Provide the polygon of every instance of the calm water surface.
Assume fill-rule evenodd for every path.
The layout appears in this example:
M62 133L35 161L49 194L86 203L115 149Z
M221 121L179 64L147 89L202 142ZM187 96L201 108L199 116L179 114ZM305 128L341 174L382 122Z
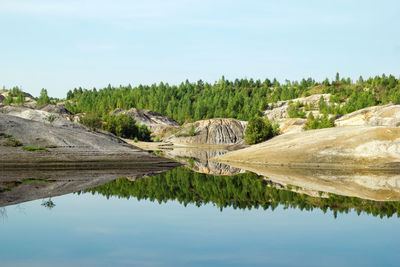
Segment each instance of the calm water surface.
M52 209L42 205L45 200L37 200L3 208L0 223L1 248L0 252L1 266L189 266L246 266L250 265L269 266L399 266L400 220L392 211L382 213L390 216L374 216L366 210L381 205L372 203L357 213L357 204L334 217L332 202L326 212L317 205L309 205L316 200L272 188L268 190L267 199L273 196L271 203L265 204L265 195L257 195L264 191L261 180L251 174L222 178L196 174L181 168L167 175L141 179L134 182L123 179L92 189L57 197L51 199L55 205ZM339 198L343 203L352 200Z

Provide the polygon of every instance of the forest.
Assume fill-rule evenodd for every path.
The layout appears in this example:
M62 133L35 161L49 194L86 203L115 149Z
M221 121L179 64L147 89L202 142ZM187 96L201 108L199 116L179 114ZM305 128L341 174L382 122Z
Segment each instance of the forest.
M192 204L199 207L206 204L213 204L221 210L228 207L236 209L244 209L261 208L265 210L269 209L273 210L280 205L284 208L295 208L308 211L319 209L326 213L329 209L336 218L338 213L347 213L353 210L359 214L364 213L381 217L391 217L395 214L400 217L400 202L380 202L352 197L342 196L329 193L327 198L318 198L295 192L289 189L297 190L295 186L289 186L285 189L279 189L271 185L271 182L258 175L249 172L233 176L215 176L194 172L184 167L178 167L168 172L147 178L139 179L133 182L125 178L121 178L104 185L78 192L78 194L85 193L100 194L106 197L133 198L142 199L164 203L175 200L184 205Z
M215 83L206 83L201 80L194 82L185 81L178 85L171 85L164 83L154 84L150 86L144 85L133 87L131 85L115 87L109 86L105 88L88 90L80 88L68 91L67 96L67 109L74 113L83 113L102 116L117 108L126 109L134 108L143 109L148 109L170 117L181 123L205 119L222 117L235 118L241 120L248 120L253 117L262 115L262 111L270 107L277 101L287 100L319 93L331 93L330 103L321 102L317 108L324 114L343 115L370 106L400 102L400 81L392 75L386 76L385 74L364 80L361 76L356 82L352 82L350 78L341 78L337 73L335 78L331 81L326 79L320 83L311 78L294 81L287 80L282 84L275 79L271 80L236 79L232 82L223 77ZM291 116L303 116L299 109L299 115Z

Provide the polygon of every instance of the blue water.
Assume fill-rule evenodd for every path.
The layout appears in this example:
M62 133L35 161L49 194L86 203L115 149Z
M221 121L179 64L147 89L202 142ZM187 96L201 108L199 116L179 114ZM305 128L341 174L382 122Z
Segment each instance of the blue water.
M73 194L52 198L56 205L52 210L42 206L42 200L35 201L7 207L5 216L0 219L0 235L1 239L0 266L189 266L327 266L398 266L400 261L400 219L396 217L382 219L364 213L359 216L354 212L347 214L341 214L335 219L331 213L324 214L321 210L303 211L279 207L273 211L269 209L236 210L226 207L222 212L212 204L199 207L192 205L184 206L175 201L159 204L155 202L132 199L107 198L86 193L81 195Z

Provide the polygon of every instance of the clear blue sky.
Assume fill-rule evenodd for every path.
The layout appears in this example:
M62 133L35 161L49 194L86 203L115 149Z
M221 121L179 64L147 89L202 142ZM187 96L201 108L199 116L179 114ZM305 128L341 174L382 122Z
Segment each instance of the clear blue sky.
M134 85L161 82L178 83L187 79L194 81L201 79L211 82L218 80L222 75L229 79L246 77L263 79L277 77L280 81L312 77L320 81L326 77L333 78L336 72L355 79L362 75L366 77L385 73L400 76L400 2L395 0L365 1L337 0L333 1L309 0L298 1L214 0L189 1L171 0L136 1L70 0L0 0L0 86L10 87L17 85L35 95L39 95L40 88L47 88L51 96L64 97L69 89L81 86L85 88L104 87L110 83L117 86L130 83Z

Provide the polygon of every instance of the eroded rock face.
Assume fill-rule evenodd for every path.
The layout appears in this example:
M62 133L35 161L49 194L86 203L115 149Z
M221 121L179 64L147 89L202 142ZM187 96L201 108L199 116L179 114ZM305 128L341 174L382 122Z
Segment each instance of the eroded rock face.
M172 126L180 126L180 124L174 120L168 117L152 111L144 109L140 109L132 108L133 109L125 110L117 109L112 112L112 114L118 115L119 114L126 114L131 116L138 122L147 126L155 126L159 125Z
M183 144L202 144L225 145L231 145L244 144L243 138L245 130L247 126L247 122L234 119L220 118L216 119L203 120L192 123L185 124L183 129L171 136L166 139L166 141ZM193 125L195 131L194 136L190 136L190 132L192 128Z
M343 116L335 121L336 126L375 126L400 127L400 104L390 104L383 106L376 106L370 107L347 114Z
M52 104L46 104L41 106L36 109L44 111L51 113L60 114L60 115L69 116L73 114L65 108L64 104L59 103L59 104L54 105Z

